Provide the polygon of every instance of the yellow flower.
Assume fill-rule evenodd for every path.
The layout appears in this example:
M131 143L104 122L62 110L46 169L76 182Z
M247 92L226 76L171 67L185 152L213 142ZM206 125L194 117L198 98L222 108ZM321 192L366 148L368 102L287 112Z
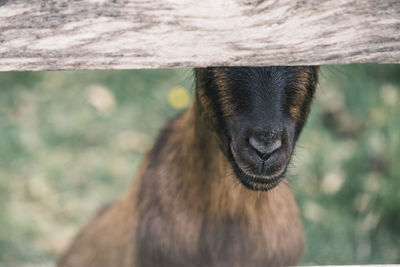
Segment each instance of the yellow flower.
M187 90L183 87L175 87L171 89L168 94L168 101L171 106L176 109L180 109L185 107L189 104L190 98L190 96Z

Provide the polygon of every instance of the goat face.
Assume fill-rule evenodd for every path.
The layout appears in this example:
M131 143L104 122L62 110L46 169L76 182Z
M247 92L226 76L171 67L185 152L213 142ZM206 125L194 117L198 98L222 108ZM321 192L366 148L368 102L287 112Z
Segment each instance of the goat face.
M209 125L215 134L237 177L243 185L254 190L268 190L273 188L283 179L297 139L308 115L316 85L318 68L313 66L290 67L282 66L272 67L222 67L199 69L195 70L197 88L196 95L204 121Z

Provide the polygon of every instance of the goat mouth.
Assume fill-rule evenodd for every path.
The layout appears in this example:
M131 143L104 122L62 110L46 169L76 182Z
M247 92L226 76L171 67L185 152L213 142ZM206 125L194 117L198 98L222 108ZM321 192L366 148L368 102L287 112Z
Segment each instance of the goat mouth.
M278 185L283 179L283 175L272 178L260 180L260 178L254 177L243 173L236 176L238 177L238 178L241 183L249 189L257 191L268 191L272 189Z
M278 185L284 178L285 173L287 164L286 164L278 171L271 175L257 175L252 173L248 170L241 168L237 161L235 157L235 150L231 147L229 155L231 164L233 168L235 175L242 184L249 189L257 191L267 191L272 189Z

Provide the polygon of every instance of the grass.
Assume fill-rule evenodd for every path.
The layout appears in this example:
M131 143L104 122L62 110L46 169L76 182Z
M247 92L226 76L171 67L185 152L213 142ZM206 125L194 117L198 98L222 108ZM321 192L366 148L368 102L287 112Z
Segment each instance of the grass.
M191 70L137 70L131 71L24 72L0 73L0 193L0 263L9 266L27 263L39 263L53 261L78 229L101 205L119 196L129 184L142 155L150 146L163 122L178 112L168 101L168 91L177 86L183 86L192 94ZM298 200L308 241L308 250L301 264L345 264L400 263L400 169L397 163L400 157L400 67L395 65L347 65L323 68L319 90L308 122L296 149L290 171L289 180Z

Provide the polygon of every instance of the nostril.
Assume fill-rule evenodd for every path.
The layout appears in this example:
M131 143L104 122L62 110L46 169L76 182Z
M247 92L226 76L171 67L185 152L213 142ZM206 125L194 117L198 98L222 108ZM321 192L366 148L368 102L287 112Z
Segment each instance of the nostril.
M261 158L265 159L268 157L282 146L282 143L280 139L270 140L266 141L255 138L257 137L251 136L249 139L249 143L250 145L257 153Z

